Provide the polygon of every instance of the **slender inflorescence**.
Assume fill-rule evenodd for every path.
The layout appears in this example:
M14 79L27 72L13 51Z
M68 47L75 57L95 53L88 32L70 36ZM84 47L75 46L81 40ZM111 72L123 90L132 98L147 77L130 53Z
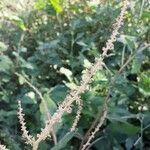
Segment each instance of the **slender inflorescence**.
M23 78L24 81L38 94L40 98L43 103L44 108L46 112L47 118L49 121L51 118L51 116L48 110L47 102L46 101L42 95L42 93L32 84L24 77L20 74L16 72L15 74L19 77ZM54 130L52 130L51 133L52 136L55 144L57 144L57 140Z
M107 55L107 51L112 49L114 48L114 44L113 44L116 40L116 36L118 35L118 31L119 29L123 24L124 15L128 5L128 0L125 0L123 4L123 7L122 7L120 15L116 18L116 23L114 24L113 25L114 28L112 34L110 38L106 43L106 47L103 48L102 51L103 49L102 57L105 57ZM107 102L104 102L103 111L102 110L102 115L98 124L94 130L89 137L86 143L83 145L82 150L84 150L90 145L90 141L95 137L95 135L99 130L99 129L102 125L106 117L107 113Z
M30 135L29 134L26 128L26 125L24 117L23 110L21 106L21 102L19 101L18 100L19 112L18 110L18 115L19 121L21 125L21 129L23 133L23 135L22 135L24 139L25 139L27 144L33 145L34 141L34 138Z
M76 127L80 119L81 115L81 113L83 106L82 100L81 99L77 101L76 101L78 108L75 119L72 126L70 130L72 133L76 128Z
M71 109L73 102L80 99L80 94L84 92L88 87L88 84L92 81L92 77L96 72L97 70L102 69L104 59L107 55L108 50L114 49L113 48L113 44L116 40L116 36L118 35L118 31L119 29L123 24L123 22L124 14L127 8L128 2L128 0L125 0L122 7L120 15L117 17L116 22L113 26L114 27L111 37L110 35L110 39L106 42L106 47L102 48L103 52L101 57L95 60L95 62L90 69L86 71L86 72L82 77L82 79L79 86L77 86L75 90L71 90L70 94L66 96L66 97L62 103L54 114L51 118L51 120L47 122L45 127L38 136L38 141L45 140L49 133L52 129L53 125L58 122L62 120L61 119L64 113L69 111Z
M6 146L0 144L0 150L8 150L6 147Z

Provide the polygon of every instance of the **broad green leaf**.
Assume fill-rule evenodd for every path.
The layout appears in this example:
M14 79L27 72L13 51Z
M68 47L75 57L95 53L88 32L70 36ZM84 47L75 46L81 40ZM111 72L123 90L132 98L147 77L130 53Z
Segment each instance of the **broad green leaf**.
M125 134L129 136L131 136L137 134L140 130L140 128L135 126L131 124L126 122L127 123L116 122L114 122L109 125L109 129L114 133L117 132L118 133Z
M145 74L147 73L142 73L139 78L139 80L138 84L139 90L142 94L146 96L150 96L150 76L148 75Z
M119 76L117 77L115 82L115 86L119 92L123 93L129 96L133 95L135 92L135 87L131 84L129 84L126 78L123 78L125 77L121 75L117 75Z
M120 106L116 107L118 106L114 107L113 105L110 109L109 113L108 118L111 122L111 120L114 121L112 120L117 121L125 122L128 120L126 119L132 118L136 118L137 116L136 115L132 115L127 109L128 108L120 108Z
M79 45L83 47L86 47L89 46L82 41L77 41L76 43Z
M22 57L18 54L20 53L14 52L13 51L13 55L19 60L20 64L21 67L33 70L34 69L34 65L31 63L27 61ZM25 50L25 49L24 48L24 50Z
M136 37L127 35L121 35L119 39L117 40L128 46L129 49L132 53L135 48Z
M66 86L62 85L58 85L56 86L51 90L50 94L52 99L57 103L62 102L64 99L67 93L67 89L68 89Z
M45 93L43 97L47 105L48 110L51 115L54 113L57 108L57 106L54 101L50 98L49 94L46 93L46 95ZM41 99L40 107L40 111L42 115L42 119L43 121L47 120L47 119L46 115L47 117L47 112L44 105L44 103Z
M141 65L144 59L144 55L142 53L138 53L140 54L137 54L135 58L133 60L131 73L138 73L136 74L140 73L140 71Z
M75 132L70 132L68 133L62 138L61 139L57 144L57 145L52 148L51 150L62 150L64 147L65 149L65 147L70 140L72 139L75 134Z
M2 55L0 57L0 73L2 71L3 72L7 72L10 68L11 70L11 68L13 64L11 60L8 56Z
M129 48L132 53L135 47L135 44L133 40L127 37L125 38L128 48Z
M150 19L150 11L144 11L142 15L143 18L147 18Z
M134 73L140 73L140 69L141 65L138 61L137 59L134 59L132 64L132 68L131 72Z
M56 11L57 13L61 13L62 12L62 8L60 4L60 0L49 0L52 5Z

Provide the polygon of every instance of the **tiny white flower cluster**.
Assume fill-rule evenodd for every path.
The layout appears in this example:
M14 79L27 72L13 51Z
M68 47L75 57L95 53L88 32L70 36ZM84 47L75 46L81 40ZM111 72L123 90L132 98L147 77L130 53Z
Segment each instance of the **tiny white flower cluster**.
M128 0L124 0L124 3L122 8L121 11L120 15L116 18L116 21L113 25L113 30L109 40L106 42L106 47L103 47L102 49L103 51L102 56L103 58L107 56L108 49L109 50L115 49L114 48L114 44L113 44L116 40L116 36L120 33L118 31L123 24L124 16L124 15L129 4Z

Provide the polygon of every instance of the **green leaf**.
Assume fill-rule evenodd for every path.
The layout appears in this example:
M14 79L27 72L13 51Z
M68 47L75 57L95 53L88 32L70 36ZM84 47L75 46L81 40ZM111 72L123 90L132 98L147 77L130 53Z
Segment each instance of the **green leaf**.
M59 40L52 40L52 41L45 43L39 42L39 47L38 45L37 50L35 54L36 59L43 61L45 63L53 65L59 65L59 67L62 63L62 61L58 52L57 51L58 47L59 49Z
M43 97L46 102L46 104L50 115L51 117L56 110L57 110L57 106L55 102L51 99L48 93L45 93ZM44 124L47 119L47 112L45 108L44 103L45 102L41 101L40 106L41 119ZM59 122L55 124L54 128L53 128L56 133L62 126L62 122Z
M117 107L117 106L114 107L113 105L110 109L109 113L108 118L110 121L115 121L126 122L128 118L132 118L134 116L125 108L120 108L120 106ZM136 119L136 116L135 117Z
M35 2L34 7L39 10L40 10L46 7L46 3L47 4L45 0L37 0L39 1Z
M79 41L75 43L77 43L77 44L83 47L85 47L89 46L82 41Z
M131 74L132 73L138 73L136 74L140 73L140 71L141 65L144 59L144 55L142 53L138 53L140 54L137 54L133 61L132 66Z
M13 55L20 61L20 65L21 67L33 70L34 69L34 65L28 61L27 61L16 52L13 52ZM25 49L24 48L24 50L25 50Z
M150 19L150 11L144 11L142 15L143 18L147 18Z
M150 75L149 77L146 73L142 73L140 76L138 84L139 90L142 94L146 96L150 96Z
M8 46L6 45L4 45L6 44L0 41L0 52L6 51Z
M61 139L57 144L57 145L52 148L51 150L62 150L62 148L64 148L67 144L73 137L75 134L75 132L70 132L68 133L62 138Z
M32 91L31 91L27 93L23 96L22 101L24 104L36 104L37 102L35 97L35 93Z
M123 75L118 75L118 77L117 77L115 82L115 86L119 92L120 92L126 95L130 96L134 94L135 93L135 89L132 84L129 84L126 78L125 79Z
M134 59L132 64L132 68L131 72L134 73L140 73L140 69L141 65L138 61L137 59Z
M12 16L8 18L13 21L18 27L24 31L25 29L26 31L26 28L23 20L17 16Z
M2 71L3 72L7 72L10 68L11 70L11 68L13 64L11 60L8 56L2 55L0 57L0 73Z
M45 93L43 97L46 102L48 110L50 114L53 114L57 108L57 106L54 101L50 98L48 93L46 93L46 95ZM47 117L45 116L47 116L47 112L44 105L44 101L41 101L40 106L40 110L42 117L41 115L41 119L43 120L44 123L46 119L47 121Z
M133 50L135 47L134 41L131 39L126 37L125 39L128 47L131 51L132 53L133 51Z
M54 87L50 93L51 94L51 98L56 102L58 103L63 101L67 93L67 89L68 89L66 86L62 85L58 85Z
M119 39L119 41L128 46L129 49L132 53L135 48L136 37L127 35L121 35Z
M45 93L43 97L46 102L48 110L50 114L50 116L56 111L57 107L56 103L51 99L48 93ZM40 106L41 120L44 124L47 119L47 112L45 108L44 103L45 102L41 101ZM59 122L55 124L54 128L53 128L56 133L62 126L62 122Z
M61 13L62 12L62 8L60 4L60 0L50 0L50 2L56 11L57 13Z
M114 122L110 124L109 128L111 131L115 133L115 132L128 135L129 136L130 136L134 135L140 131L140 128L135 126L131 124L126 122L127 123L116 122Z

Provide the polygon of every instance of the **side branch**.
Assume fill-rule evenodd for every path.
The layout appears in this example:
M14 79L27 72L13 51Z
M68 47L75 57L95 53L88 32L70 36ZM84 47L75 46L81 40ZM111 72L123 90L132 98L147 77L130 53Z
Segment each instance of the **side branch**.
M25 82L26 83L35 91L37 95L39 95L40 98L43 103L44 109L46 110L47 118L49 121L51 118L51 116L48 109L46 100L44 98L42 95L42 93L32 84L23 76L20 74L16 72L15 74L19 77L23 78L23 79ZM55 133L53 129L51 132L53 140L54 140L54 144L56 145L57 143L57 138Z
M90 145L90 141L94 138L95 134L99 131L100 128L103 124L107 116L108 110L108 103L110 98L111 88L115 82L119 74L123 73L122 72L132 60L133 60L137 53L141 52L148 48L149 46L150 48L150 44L145 44L145 46L141 48L138 49L135 53L128 57L130 58L123 64L114 77L111 82L109 88L108 93L104 101L104 103L101 111L101 109L100 109L98 114L96 118L87 132L82 140L80 147L80 150L82 150L89 149ZM94 130L92 133L93 128Z

